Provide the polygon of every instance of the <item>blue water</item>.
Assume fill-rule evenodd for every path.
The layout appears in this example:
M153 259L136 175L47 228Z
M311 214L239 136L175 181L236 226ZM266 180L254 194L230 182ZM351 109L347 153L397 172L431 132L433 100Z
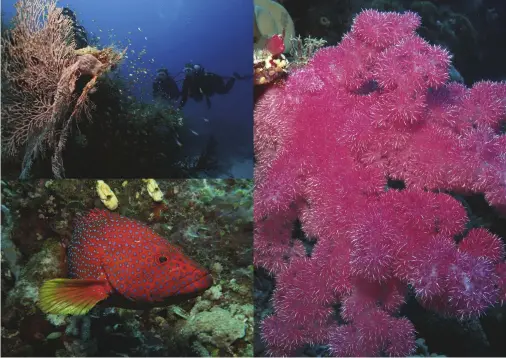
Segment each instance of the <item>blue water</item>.
M233 72L248 74L252 72L253 6L252 1L236 0L155 0L144 1L122 0L70 0L58 2L59 7L67 6L76 13L78 22L87 30L88 38L96 37L101 46L114 45L123 50L128 45L127 58L120 69L121 73L128 81L132 95L145 101L151 101L152 84L158 68L165 67L172 74L178 73L190 61L201 64L206 70L224 76L232 76ZM251 80L236 81L231 91L225 95L216 95L211 98L212 108L208 109L205 101L197 103L190 98L184 109L190 128L199 134L183 133L181 137L184 146L198 152L210 134L218 140L220 160L227 162L240 162L245 158L249 158L250 165L241 165L241 171L234 176L252 177L252 141L253 85ZM8 20L13 16L15 0L1 0L4 19ZM145 49L145 55L139 55Z

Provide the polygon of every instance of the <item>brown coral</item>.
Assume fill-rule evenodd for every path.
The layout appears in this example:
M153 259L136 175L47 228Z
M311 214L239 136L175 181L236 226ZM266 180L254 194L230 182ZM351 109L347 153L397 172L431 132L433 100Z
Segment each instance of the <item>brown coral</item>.
M53 151L52 164L53 173L56 178L64 176L62 152L73 121L89 115L92 104L89 100L88 95L95 85L97 78L119 62L123 54L117 53L110 48L102 50L93 49L90 53L76 53L71 19L63 15L62 9L56 7L56 0L19 0L16 5L17 13L14 18L14 26L2 40L2 84L4 90L2 94L2 109L3 127L2 140L6 154L15 155L24 148L24 155L21 178L27 177L34 160L48 148ZM77 80L83 76L91 77L78 97L75 93Z

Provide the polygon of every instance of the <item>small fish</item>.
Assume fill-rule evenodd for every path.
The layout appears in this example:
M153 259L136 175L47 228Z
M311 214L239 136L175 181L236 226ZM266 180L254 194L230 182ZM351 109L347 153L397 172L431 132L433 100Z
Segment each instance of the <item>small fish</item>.
M142 31L140 27L139 26L138 29L141 33Z
M145 36L145 40L148 40L147 36L146 38Z
M193 134L196 136L200 136L199 135L196 131L190 129L190 130L192 133Z
M174 138L176 142L176 144L180 147L182 147L183 144L176 138Z
M209 122L209 119L205 118L204 116L203 119L205 122Z
M106 307L120 307L130 309L148 309L154 307L162 307L198 296L214 283L211 274L182 253L179 249L157 234L147 226L137 221L105 210L94 209L76 219L73 234L67 250L67 257L69 278L58 278L44 282L39 291L39 305L44 313L80 315L88 313L95 305L100 304Z

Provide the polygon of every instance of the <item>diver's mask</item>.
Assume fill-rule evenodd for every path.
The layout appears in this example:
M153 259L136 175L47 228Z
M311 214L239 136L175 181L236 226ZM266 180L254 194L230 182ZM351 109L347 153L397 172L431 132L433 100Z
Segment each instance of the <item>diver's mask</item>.
M183 70L184 73L187 74L191 74L198 75L204 73L204 71L203 67L197 64L195 65L194 65L190 63L188 64L186 64L184 69Z

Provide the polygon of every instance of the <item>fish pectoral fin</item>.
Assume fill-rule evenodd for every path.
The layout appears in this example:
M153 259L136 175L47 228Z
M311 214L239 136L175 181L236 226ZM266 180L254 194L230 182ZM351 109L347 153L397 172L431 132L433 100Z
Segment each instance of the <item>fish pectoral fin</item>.
M83 315L88 313L95 305L109 296L110 286L106 280L83 279L58 279L49 280L44 282L39 291L39 306L43 312L48 314L75 315Z

